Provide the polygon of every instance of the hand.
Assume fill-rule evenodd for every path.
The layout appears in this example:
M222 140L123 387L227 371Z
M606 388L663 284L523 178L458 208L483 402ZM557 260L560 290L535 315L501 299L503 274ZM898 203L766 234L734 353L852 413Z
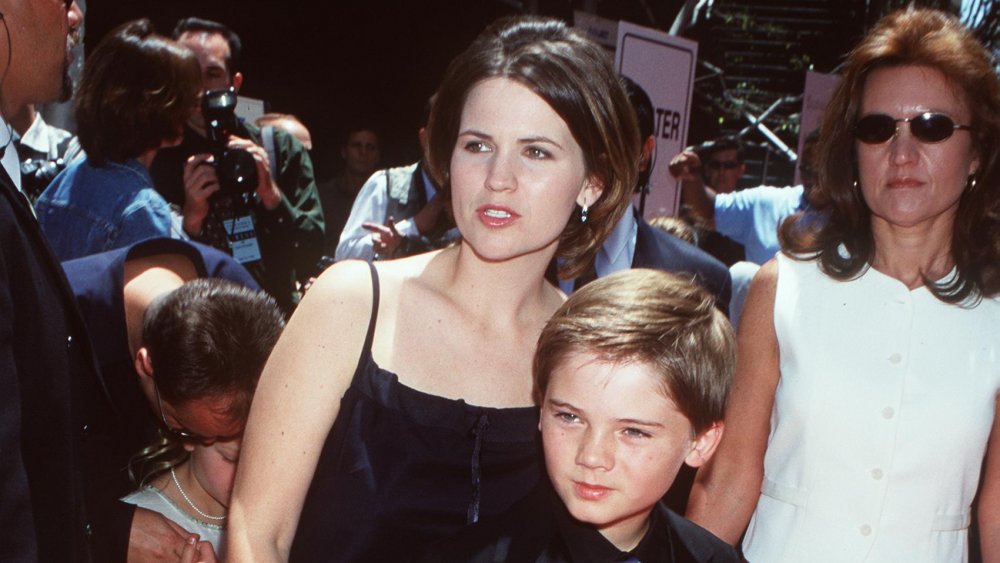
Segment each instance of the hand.
M683 151L672 159L669 165L669 171L674 178L684 182L699 181L701 172L702 164L698 155L691 151Z
M397 248L402 241L403 237L396 229L393 216L389 218L385 225L374 223L363 223L362 227L367 230L372 232L373 248L377 257L391 258Z
M193 536L185 545L180 560L181 563L217 563L218 560L211 543L206 541L197 541Z
M128 563L140 563L170 561L176 562L181 558L188 541L193 538L197 541L198 536L189 533L178 525L160 514L143 508L136 508L130 532L127 559Z
M209 197L221 188L216 173L215 168L212 164L214 159L212 154L195 154L188 158L184 166L183 177L185 198L182 211L184 229L190 236L197 236L201 231L202 224L210 209Z
M273 211L281 202L281 192L272 178L270 167L270 159L265 149L249 140L234 136L230 136L227 146L230 150L236 148L245 150L251 154L255 160L258 177L256 192L265 208Z
M441 213L450 207L449 202L438 192L412 219L420 235L427 235L432 231L439 220Z
M300 295L304 297L308 291L315 283L317 279L317 276L312 276L307 279L307 281L299 286Z

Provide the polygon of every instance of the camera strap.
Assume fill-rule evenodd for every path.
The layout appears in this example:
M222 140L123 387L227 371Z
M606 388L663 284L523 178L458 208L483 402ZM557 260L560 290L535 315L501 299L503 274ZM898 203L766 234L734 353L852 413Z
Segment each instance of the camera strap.
M277 181L277 174L278 170L277 165L277 159L274 140L274 127L269 125L262 128L261 132L263 144L268 156L272 181Z

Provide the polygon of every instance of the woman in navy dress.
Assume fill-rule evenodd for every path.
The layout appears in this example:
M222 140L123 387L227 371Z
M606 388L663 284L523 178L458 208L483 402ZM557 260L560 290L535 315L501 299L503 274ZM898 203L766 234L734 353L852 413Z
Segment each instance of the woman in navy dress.
M532 402L531 358L543 324L566 297L544 277L554 258L560 277L575 278L587 271L606 236L628 205L640 149L635 118L610 61L602 49L555 19L515 18L493 23L449 68L429 119L426 164L450 201L463 239L451 248L373 266L352 260L335 265L319 278L291 320L263 374L251 412L230 515L230 554L236 561L391 561L407 559L418 547L451 534L482 517L500 513L529 492L541 475L536 412Z

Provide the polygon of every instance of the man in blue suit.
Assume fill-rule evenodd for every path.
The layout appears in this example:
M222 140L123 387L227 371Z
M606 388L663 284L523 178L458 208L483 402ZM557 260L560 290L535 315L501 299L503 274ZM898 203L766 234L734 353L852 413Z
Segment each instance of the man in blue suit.
M568 293L589 281L622 270L633 268L647 268L665 271L694 280L710 291L716 297L716 306L728 314L731 286L729 272L723 264L697 247L650 226L635 210L630 208L621 217L596 256L592 275L579 279L560 282L561 287ZM644 168L640 175L637 188L645 186L651 173L650 162L655 146L653 107L648 95L633 81L623 76L627 92L635 110L642 139Z

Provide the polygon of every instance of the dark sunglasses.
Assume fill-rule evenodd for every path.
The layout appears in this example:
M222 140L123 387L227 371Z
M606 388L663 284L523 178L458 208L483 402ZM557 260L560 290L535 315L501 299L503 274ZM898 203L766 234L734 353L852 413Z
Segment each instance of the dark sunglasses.
M912 135L921 142L928 143L937 143L948 139L956 129L972 130L972 126L956 124L949 116L939 113L928 112L909 118L896 119L886 114L873 114L867 115L858 120L853 130L855 138L866 144L880 144L886 142L898 133L898 123L908 123Z
M706 166L710 169L716 171L724 169L727 170L732 170L738 167L740 163L734 160L719 161L713 160L708 160Z
M242 432L229 436L219 436L207 437L194 433L182 428L175 428L168 424L163 409L162 400L158 389L158 385L154 382L154 389L164 431L171 436L179 441L191 443L199 443L203 445L210 445L216 442L227 442L239 437Z

